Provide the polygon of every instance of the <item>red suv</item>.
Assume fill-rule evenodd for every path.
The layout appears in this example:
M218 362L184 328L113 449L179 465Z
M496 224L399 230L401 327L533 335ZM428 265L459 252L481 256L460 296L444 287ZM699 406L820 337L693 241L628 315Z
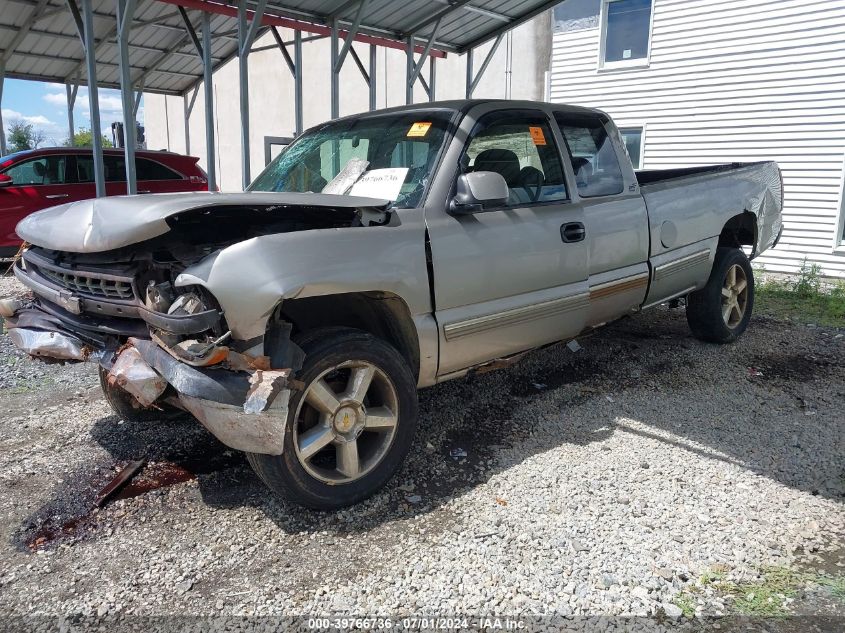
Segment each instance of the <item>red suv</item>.
M61 148L46 148L15 153L0 158L0 257L8 257L15 254L22 242L15 232L16 224L29 214L51 206L95 197L93 154L91 149ZM208 190L207 175L197 164L199 158L166 152L136 151L137 193L161 193ZM104 150L104 163L107 196L126 194L124 151L120 150Z

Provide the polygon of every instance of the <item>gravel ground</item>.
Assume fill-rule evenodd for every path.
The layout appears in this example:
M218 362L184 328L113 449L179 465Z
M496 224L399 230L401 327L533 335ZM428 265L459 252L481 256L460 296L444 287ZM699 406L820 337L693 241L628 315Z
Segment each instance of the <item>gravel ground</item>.
M560 345L536 353L512 368L447 383L421 392L420 430L409 461L384 492L357 507L334 513L314 513L280 503L265 490L238 453L228 452L196 423L180 419L135 425L115 418L100 395L94 366L31 363L0 336L0 480L0 613L4 615L98 616L357 614L548 614L560 616L649 616L654 626L669 626L679 614L678 597L692 594L697 615L729 614L732 602L719 592L700 588L700 575L716 568L736 582L753 581L764 568L809 566L842 575L845 534L845 437L842 408L845 395L845 336L839 331L756 318L738 344L722 347L703 344L690 337L682 310L661 309L617 323L580 342L584 348L575 353ZM94 495L130 460L145 458L148 466L121 498L92 511ZM813 615L844 616L842 599L824 599L792 610ZM14 290L14 280L1 279L0 296Z

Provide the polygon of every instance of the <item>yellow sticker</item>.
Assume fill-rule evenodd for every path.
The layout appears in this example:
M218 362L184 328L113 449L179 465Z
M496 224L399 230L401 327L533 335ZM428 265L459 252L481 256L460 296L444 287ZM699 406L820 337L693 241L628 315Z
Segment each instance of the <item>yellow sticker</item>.
M546 142L543 131L542 127L536 126L530 126L529 129L531 137L533 141L536 146L545 146Z
M427 133L432 124L431 122L414 122L407 133L406 137L424 137Z

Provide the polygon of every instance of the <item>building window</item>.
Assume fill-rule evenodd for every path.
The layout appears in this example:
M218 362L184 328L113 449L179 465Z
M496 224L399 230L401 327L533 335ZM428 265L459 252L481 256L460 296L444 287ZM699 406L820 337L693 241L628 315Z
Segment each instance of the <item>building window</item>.
M582 30L598 27L601 10L601 0L566 0L554 8L553 12L554 32L566 32Z
M647 62L649 54L652 6L651 0L603 0L602 11L602 29L601 66L606 67L633 65L642 65Z
M641 167L643 148L643 140L644 132L643 127L625 127L619 129L621 135L634 169L640 169Z

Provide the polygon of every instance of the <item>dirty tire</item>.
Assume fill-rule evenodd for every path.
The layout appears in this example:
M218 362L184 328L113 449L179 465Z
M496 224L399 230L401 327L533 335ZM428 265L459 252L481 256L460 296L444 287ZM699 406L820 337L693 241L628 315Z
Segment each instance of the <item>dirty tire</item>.
M248 461L261 480L274 492L288 501L317 510L333 510L354 504L368 498L385 485L401 465L412 444L417 424L418 409L416 381L410 367L397 350L386 342L365 332L348 328L325 328L308 332L294 338L306 354L303 367L295 377L304 383L305 388L292 394L286 421L283 454L278 456L252 453L247 453ZM303 412L307 409L306 393L328 370L351 361L361 361L378 369L383 380L389 383L398 409L392 439L384 445L383 456L358 478L350 481L330 482L322 480L307 470L298 454L295 435L305 434L300 430L304 414L297 417L301 407ZM321 450L334 454L337 442L333 442Z
M686 314L688 323L694 336L706 342L723 344L735 341L745 330L751 317L754 303L754 279L750 262L743 251L737 248L719 247L717 251L713 267L706 286L701 290L691 293L687 300ZM730 274L745 278L746 288L741 311L730 311L726 301L730 301L729 294L729 278ZM731 316L725 316L726 310Z
M161 409L143 408L137 404L133 396L121 388L116 386L108 385L108 371L99 365L99 380L102 391L106 400L116 415L127 422L145 422L159 420L172 417L179 410L165 404Z

